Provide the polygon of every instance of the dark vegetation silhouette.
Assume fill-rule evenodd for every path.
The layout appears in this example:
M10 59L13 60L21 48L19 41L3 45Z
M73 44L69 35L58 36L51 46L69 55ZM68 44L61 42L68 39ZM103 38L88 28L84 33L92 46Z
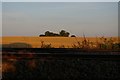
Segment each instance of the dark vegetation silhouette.
M75 35L71 35L71 37L77 37Z
M41 41L41 45L40 48L51 48L55 48L51 46L53 45L49 44L45 44L44 41Z
M32 45L31 45L27 43L13 43L9 44L4 44L3 43L2 48L32 48Z
M40 37L44 36L42 37L48 36L46 37L50 36L54 37L52 36L56 37L60 36L61 37L69 37L70 33L64 30L62 30L58 33L54 33L54 32L47 31L43 34L39 35L39 37Z
M104 60L105 59L99 59L95 58L85 59L77 57L69 58L71 57L52 57L54 58L46 57L40 57L42 58L37 59L39 58L34 59L35 61L36 66L35 67L30 66L32 65L27 65L30 64L28 63L33 61L33 59L19 60L18 60L13 64L16 68L16 70L14 72L10 71L3 73L2 72L2 76L3 80L14 80L12 79L21 80L35 80L33 79L40 80L55 80L59 79L64 80L71 80L88 79L106 79L112 79L110 78L116 79L120 78L119 73L119 68L117 67L120 67L119 63L120 63L119 61L113 61L112 59L108 59ZM32 69L30 68L32 67Z
M72 48L79 48L88 50L92 49L90 50L120 50L120 42L114 42L113 38L112 37L108 39L106 37L102 37L100 38L100 42L96 41L95 45L96 44L95 48L94 45L94 43L88 40L85 36L84 34L84 40L80 41L78 41L76 37L75 37L77 44L72 44ZM96 40L98 40L97 38Z
M65 31L66 30L61 30L59 33L60 36L69 37L70 33Z

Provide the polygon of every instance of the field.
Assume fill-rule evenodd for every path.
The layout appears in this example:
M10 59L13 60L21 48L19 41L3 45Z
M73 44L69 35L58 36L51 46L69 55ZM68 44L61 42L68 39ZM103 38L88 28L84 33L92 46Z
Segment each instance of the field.
M2 38L1 40L3 41L0 41L0 44L4 44L19 43L26 43L31 45L33 49L34 48L39 48L43 45L42 44L51 46L55 48L64 48L62 47L67 48L72 48L76 46L76 45L80 46L78 45L84 45L88 43L89 43L90 46L96 47L97 45L97 43L101 43L105 42L105 38L107 40L111 40L113 44L114 43L117 43L118 41L118 37L111 37L113 38L109 37L106 38L102 37L26 37L18 36L16 37L0 37ZM83 44L83 43L86 39L86 43Z
M60 54L62 53L57 53L53 55L48 53L46 49L46 53L37 53L29 51L22 50L17 52L8 52L3 49L2 54L2 78L6 80L10 79L12 80L13 78L19 80L24 79L28 80L35 79L41 79L43 80L48 79L46 80L60 79L65 80L63 79L71 80L83 78L90 79L100 79L98 78L105 79L103 78L110 79L115 79L120 78L119 73L120 62L118 61L120 60L119 55L119 50L117 53L116 51L110 52L97 52L97 53L93 51L92 54L93 55L88 55L89 52L80 52L75 55L77 56L73 56L70 51L70 54L68 51L61 56L57 55L58 54L62 55ZM118 37L107 38L101 37L103 38L82 37L2 37L0 45L1 43L4 47L4 45L8 45L12 44L13 47L18 47L18 43L24 43L31 45L31 48L28 49L34 48L36 49L41 48L53 48L51 47L58 48L70 48L69 51L72 48L79 48L83 46L85 47L92 46L92 48L98 46L98 44L103 44L106 46L110 47L115 44L118 43L116 47L115 45L115 51L117 47L119 49ZM88 54L83 56L82 54ZM100 55L95 55L98 53ZM104 46L101 47L105 48ZM66 53L67 55L67 56L65 55ZM21 47L24 45L20 46ZM106 55L101 55L104 54Z

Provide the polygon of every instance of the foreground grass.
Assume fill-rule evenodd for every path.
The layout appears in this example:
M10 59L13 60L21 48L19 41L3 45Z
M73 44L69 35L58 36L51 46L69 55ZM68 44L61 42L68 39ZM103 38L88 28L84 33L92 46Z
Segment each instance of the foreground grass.
M71 57L73 58L67 57L52 57L48 56L50 57L42 57L38 59L30 59L12 60L3 60L3 71L4 71L2 75L3 77L3 79L8 80L8 79L13 80L11 79L24 80L38 79L47 80L45 79L50 80L56 79L67 80L65 79L69 80L90 79L116 79L120 78L119 73L120 62L116 60L116 61L111 59L107 59L103 60L104 59L91 58L87 58Z

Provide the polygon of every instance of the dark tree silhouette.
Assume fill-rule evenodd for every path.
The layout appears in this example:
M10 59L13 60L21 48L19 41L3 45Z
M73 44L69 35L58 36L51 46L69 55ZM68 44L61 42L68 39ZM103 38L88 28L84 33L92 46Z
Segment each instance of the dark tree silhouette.
M75 35L71 35L71 37L77 37Z
M39 36L39 37L44 36L46 35L42 34L40 35Z
M70 33L65 31L66 30L61 30L59 34L61 35L59 36L69 37Z
M50 36L51 34L51 32L47 31L45 32L45 36Z
M58 36L69 37L70 33L65 31L66 30L62 30L58 33L60 34L56 33L55 33L48 31L47 31L43 34L39 35L39 37L42 36Z
M66 32L65 35L65 37L69 37L70 33L68 32Z

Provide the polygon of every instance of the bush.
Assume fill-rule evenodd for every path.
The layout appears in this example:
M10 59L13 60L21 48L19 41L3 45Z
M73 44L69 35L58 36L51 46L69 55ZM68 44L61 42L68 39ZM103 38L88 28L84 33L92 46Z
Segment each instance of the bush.
M31 48L33 47L29 44L25 43L13 43L9 44L3 44L2 47L5 48Z
M53 47L52 46L51 44L44 44L44 41L41 41L41 47L39 48L55 48Z
M75 35L71 35L71 37L77 37Z

